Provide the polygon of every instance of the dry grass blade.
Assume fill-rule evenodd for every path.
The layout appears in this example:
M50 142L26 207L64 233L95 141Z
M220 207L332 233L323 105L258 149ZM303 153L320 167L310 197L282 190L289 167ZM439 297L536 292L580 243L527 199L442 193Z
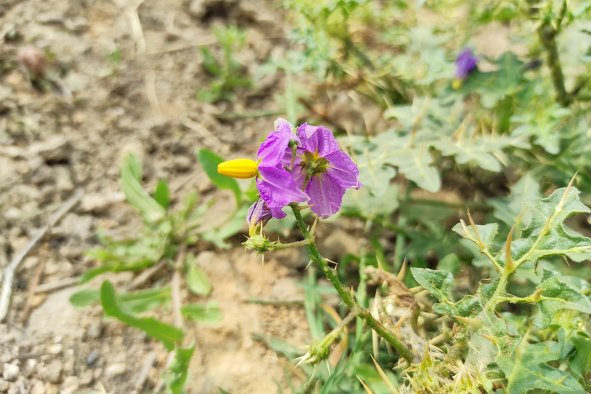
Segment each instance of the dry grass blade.
M388 388L389 392L394 394L398 394L398 390L394 386L387 376L386 374L381 367L377 362L373 356L371 356L373 362L384 383L385 383Z

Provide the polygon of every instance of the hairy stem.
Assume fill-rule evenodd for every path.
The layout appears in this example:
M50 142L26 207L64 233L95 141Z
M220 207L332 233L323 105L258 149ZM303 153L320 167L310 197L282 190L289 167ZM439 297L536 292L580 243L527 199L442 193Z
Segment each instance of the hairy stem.
M304 237L309 240L308 245L307 244L310 258L321 270L325 276L331 283L337 292L341 300L351 309L357 312L358 316L366 321L368 325L390 344L400 355L409 362L412 362L413 356L409 348L397 338L379 322L372 317L370 311L357 304L352 293L344 287L337 275L337 273L330 268L326 260L320 253L314 241L311 236L307 227L297 206L291 205L295 217L298 228Z

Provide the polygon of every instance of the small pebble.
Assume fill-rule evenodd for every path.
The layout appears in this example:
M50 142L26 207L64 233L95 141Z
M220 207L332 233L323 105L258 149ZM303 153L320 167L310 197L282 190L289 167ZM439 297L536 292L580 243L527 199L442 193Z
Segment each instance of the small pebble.
M93 366L96 362L99 359L100 355L97 351L93 350L87 356L85 362L86 360L86 365L89 367Z
M61 377L63 366L60 360L54 359L44 368L44 377L50 382L58 385L61 381Z
M126 364L122 363L116 363L118 364L113 364L107 367L105 371L105 375L109 378L111 378L124 374L126 370Z
M16 365L9 363L5 363L3 369L3 375L2 373L3 378L7 381L12 382L16 381L17 378L19 373L19 367Z
M34 380L34 382L31 387L30 392L30 394L45 394L46 390L45 391L45 386L43 382L39 380Z
M5 380L1 378L0 379L0 392L3 393L7 391L8 391L9 387L10 387L9 383Z

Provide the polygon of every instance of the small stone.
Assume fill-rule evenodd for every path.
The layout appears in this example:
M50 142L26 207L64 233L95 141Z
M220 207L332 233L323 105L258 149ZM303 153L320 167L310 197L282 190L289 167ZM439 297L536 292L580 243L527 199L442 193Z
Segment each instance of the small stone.
M61 353L63 348L63 346L62 345L58 343L59 344L54 344L48 347L47 352L53 355L57 355Z
M86 336L90 339L97 339L101 337L102 333L102 323L99 321L94 321L87 327Z
M7 392L10 386L9 383L5 380L0 378L0 392L5 393L3 392Z
M19 373L19 368L17 365L9 363L5 363L3 369L3 378L7 381L12 382L16 381L17 378Z
M75 392L79 389L80 385L79 379L75 376L69 376L65 378L64 383L62 387L61 392L65 394L70 394Z
M90 367L94 365L98 359L99 359L100 355L97 351L93 350L87 356L85 360L87 366Z
M126 372L126 364L120 363L116 363L118 364L113 364L109 366L105 369L105 373L106 377L111 378L113 378L123 374Z
M43 382L39 380L34 380L31 386L30 393L31 394L44 394L46 393L45 386Z
M61 383L61 377L63 366L60 360L53 359L43 370L43 375L45 379L52 383L57 384Z

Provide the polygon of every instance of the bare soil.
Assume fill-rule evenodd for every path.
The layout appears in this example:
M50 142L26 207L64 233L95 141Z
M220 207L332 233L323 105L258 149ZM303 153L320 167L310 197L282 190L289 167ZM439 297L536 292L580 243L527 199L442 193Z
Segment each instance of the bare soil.
M6 322L0 325L0 393L153 392L159 386L168 355L164 348L138 331L104 318L101 308L74 309L67 298L78 288L73 284L51 291L35 291L78 277L97 263L84 256L86 251L97 244L96 232L99 228L119 236L134 230L134 212L125 204L118 185L119 163L128 151L143 156L147 183L167 178L179 196L191 188L218 199L214 214L224 215L230 196L213 189L196 162L194 151L205 146L227 157L254 155L258 143L272 127L274 117L228 120L222 115L281 108L274 100L274 89L282 84L280 76L265 77L255 89L241 93L233 103L208 104L197 101L194 93L208 83L210 77L201 70L198 46L215 44L212 29L216 24L235 24L247 31L247 46L238 56L247 65L262 64L275 51L284 51L285 27L276 1L201 0L133 1L117 0L1 0L0 5L0 271L75 190L83 190L82 200L34 249L17 269L11 308ZM223 310L223 320L218 326L191 325L197 340L188 387L189 393L213 393L222 389L232 393L267 393L286 388L291 365L252 336L279 337L298 347L308 343L309 337L303 308L248 303L248 299L288 300L303 299L299 266L305 257L298 252L261 262L258 257L247 254L237 242L235 248L221 252L206 244L199 251L199 263L209 275L215 289L209 299L217 302ZM45 62L37 76L34 63L27 68L27 51L41 50ZM131 275L123 274L109 277L118 284L131 280ZM145 367L149 373L140 388L136 381Z

